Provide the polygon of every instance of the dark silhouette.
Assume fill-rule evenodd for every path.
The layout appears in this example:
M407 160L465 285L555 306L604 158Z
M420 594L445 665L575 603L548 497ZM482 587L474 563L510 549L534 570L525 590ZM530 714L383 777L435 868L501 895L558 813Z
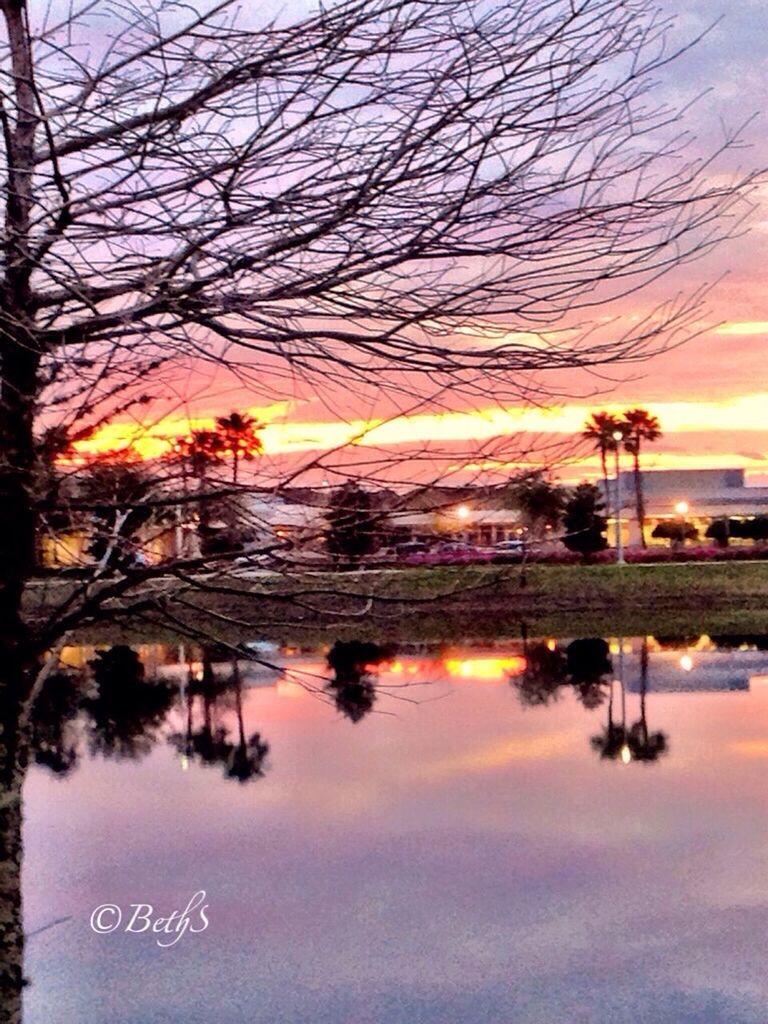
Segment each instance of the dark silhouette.
M21 879L22 853L23 785L27 768L29 744L25 725L25 689L20 681L10 678L0 678L0 814L0 1024L22 1024L22 991L25 983L23 973L24 942Z
M668 751L668 738L666 734L660 731L654 732L648 732L646 698L648 683L648 668L649 658L647 637L643 637L641 648L640 703L640 719L632 725L629 731L628 742L633 760L649 763L656 761Z
M328 663L334 673L334 677L329 683L327 688L333 696L337 709L354 723L358 722L372 710L376 699L375 684L369 669L389 660L394 656L395 648L391 646L384 646L369 642L354 641L346 642L337 640L327 656Z
M609 481L607 459L609 453L615 452L617 443L613 435L618 431L622 430L622 422L618 417L606 412L598 412L592 414L585 424L582 434L584 438L591 442L592 446L599 454L604 487L604 498L608 501L609 489Z
M243 783L264 774L264 763L269 750L269 744L263 741L259 732L254 733L246 739L243 714L242 693L243 685L237 660L233 658L232 669L232 683L235 695L235 707L238 726L238 741L229 754L226 771L226 776Z
M214 650L204 647L202 656L203 670L201 680L190 680L187 692L187 712L185 732L173 734L167 739L180 753L204 765L222 767L225 777L244 783L263 776L266 758L270 748L258 731L246 737L243 713L243 684L237 659L232 659L231 674L223 680L215 678L213 667ZM232 695L238 728L237 742L232 742L229 737L230 730L214 722L215 713L220 706L226 706ZM194 697L199 697L202 708L202 722L199 729L194 728Z
M83 696L82 688L72 673L57 672L49 675L33 706L31 718L31 749L35 764L45 767L56 775L67 776L76 769L80 761L79 736L76 722Z
M567 549L580 553L585 560L597 552L604 550L607 546L606 532L607 520L603 514L605 505L599 488L592 484L582 483L576 487L566 504L563 524L565 533L563 541Z
M221 455L231 455L233 460L232 473L232 483L238 485L239 467L241 460L250 461L263 452L263 443L258 433L264 425L247 414L232 412L228 416L216 417L216 431L221 439Z
M642 444L646 442L652 443L662 437L659 419L646 410L639 407L625 411L621 427L625 433L624 448L633 457L633 477L636 505L636 515L642 547L648 547L645 532L645 505L640 461Z
M613 669L607 642L600 638L585 638L572 641L566 649L567 665L571 683L574 687L578 697L585 708L592 710L602 705L606 697L605 678Z
M328 525L326 536L326 544L329 551L338 563L346 562L356 564L365 556L374 553L379 547L383 525L383 513L375 508L372 495L355 482L350 482L335 490L332 495L329 509L326 514Z
M631 752L628 742L628 732L626 726L626 697L623 681L619 680L621 703L621 721L618 725L614 720L614 682L610 682L606 725L600 734L592 737L590 742L593 749L599 753L601 759L617 761L621 759L627 764L631 758Z
M552 649L542 642L526 645L525 652L526 666L522 676L511 679L511 683L516 690L521 704L529 707L546 706L556 700L561 687L567 683L567 663L564 655L558 648Z
M542 471L538 471L513 482L507 490L507 497L512 507L519 510L522 521L533 536L546 536L547 529L554 530L560 526L566 499L566 490L555 483Z
M157 732L172 705L174 689L161 683L146 681L144 667L137 653L127 646L119 645L104 651L99 651L90 665L97 692L82 699L82 708L86 715L89 748L91 753L112 759L138 759L146 756L158 740Z
M694 524L679 519L677 520L671 520L658 523L654 528L651 535L655 539L664 539L668 540L673 544L681 544L688 540L697 540L699 535L698 530Z

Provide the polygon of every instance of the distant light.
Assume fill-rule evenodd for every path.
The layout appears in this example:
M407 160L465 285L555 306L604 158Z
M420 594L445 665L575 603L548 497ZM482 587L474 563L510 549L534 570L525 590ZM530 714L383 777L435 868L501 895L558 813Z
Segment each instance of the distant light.
M618 442L624 440L624 433L619 430L615 430L612 435L614 441Z
M689 510L689 504L685 501L679 501L675 506L675 510L679 515L683 516L687 514Z
M620 753L620 757L623 764L628 765L632 759L630 747L625 743L621 748Z
M688 654L681 656L679 661L680 667L686 672L690 672L694 668L694 664L693 660Z
M464 505L460 505L456 510L456 513L459 519L467 519L470 514L470 510L468 506Z

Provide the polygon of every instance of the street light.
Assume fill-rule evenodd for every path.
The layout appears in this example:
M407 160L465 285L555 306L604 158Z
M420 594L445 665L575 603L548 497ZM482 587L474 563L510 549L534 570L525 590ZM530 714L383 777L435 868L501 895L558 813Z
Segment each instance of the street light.
M623 543L621 523L621 510L622 506L621 493L620 458L620 445L624 438L624 433L619 430L615 430L612 435L615 444L614 453L615 451L616 504L615 512L617 564L624 564L624 558Z
M683 500L678 502L675 506L675 511L680 518L680 541L682 546L685 546L685 518L689 510L689 503Z

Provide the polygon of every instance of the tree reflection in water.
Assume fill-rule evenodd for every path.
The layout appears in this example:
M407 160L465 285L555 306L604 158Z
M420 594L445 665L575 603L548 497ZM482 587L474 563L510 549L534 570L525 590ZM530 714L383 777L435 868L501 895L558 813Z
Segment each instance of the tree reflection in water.
M607 722L601 732L590 739L591 746L603 759L628 763L632 761L655 762L668 751L668 737L663 731L649 731L647 717L647 699L649 655L647 637L642 638L640 652L640 718L628 728L626 717L626 694L624 680L624 640L619 640L617 678L613 678L614 667L608 642L601 638L582 638L571 641L563 650L551 642L529 643L524 633L525 668L521 676L510 680L521 702L525 707L546 707L555 701L569 687L586 710L595 710L607 701ZM620 721L615 721L615 699L617 688L620 701Z
M614 682L611 683L608 705L608 718L606 726L599 735L592 737L591 744L603 759L621 761L626 764L636 761L648 763L655 762L668 751L668 736L661 731L649 732L647 720L647 699L649 658L648 637L643 637L641 641L640 658L640 718L628 728L626 724L626 694L623 673L623 656L620 652L619 677L615 682L620 691L621 703L621 724L615 723L613 718L614 702ZM623 652L623 641L620 639L620 651Z
M159 740L159 731L173 703L175 688L162 683L146 680L144 666L136 652L129 647L120 645L98 653L90 665L93 675L94 691L85 696L81 705L85 714L89 749L91 753L115 760L137 760L146 756Z
M327 689L333 697L336 708L353 723L359 722L372 710L376 700L376 690L375 681L370 669L392 659L395 653L394 647L369 642L355 641L346 642L337 640L327 655L328 664L334 673L333 678L327 685Z
M225 777L243 783L263 777L269 746L258 731L246 736L243 708L243 682L237 657L232 659L229 673L224 679L216 678L213 668L215 652L205 647L202 652L202 672L199 680L191 676L187 684L185 733L173 733L168 740L183 756L209 766L222 767ZM230 740L230 731L225 725L215 724L219 710L234 710L237 723L237 735L234 741ZM201 707L202 719L199 728L194 728L194 703L197 696Z
M526 666L522 676L510 680L524 706L546 706L557 700L565 687L572 687L578 699L587 709L593 709L602 705L606 698L609 676L612 671L608 643L600 638L584 638L575 640L568 644L564 651L552 643L538 642L525 645Z

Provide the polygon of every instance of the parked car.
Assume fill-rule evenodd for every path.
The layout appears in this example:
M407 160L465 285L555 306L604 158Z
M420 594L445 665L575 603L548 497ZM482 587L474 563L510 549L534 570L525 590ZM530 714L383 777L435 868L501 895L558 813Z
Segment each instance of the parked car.
M520 563L524 558L526 547L525 542L521 539L511 539L498 542L494 547L492 561L496 564Z

